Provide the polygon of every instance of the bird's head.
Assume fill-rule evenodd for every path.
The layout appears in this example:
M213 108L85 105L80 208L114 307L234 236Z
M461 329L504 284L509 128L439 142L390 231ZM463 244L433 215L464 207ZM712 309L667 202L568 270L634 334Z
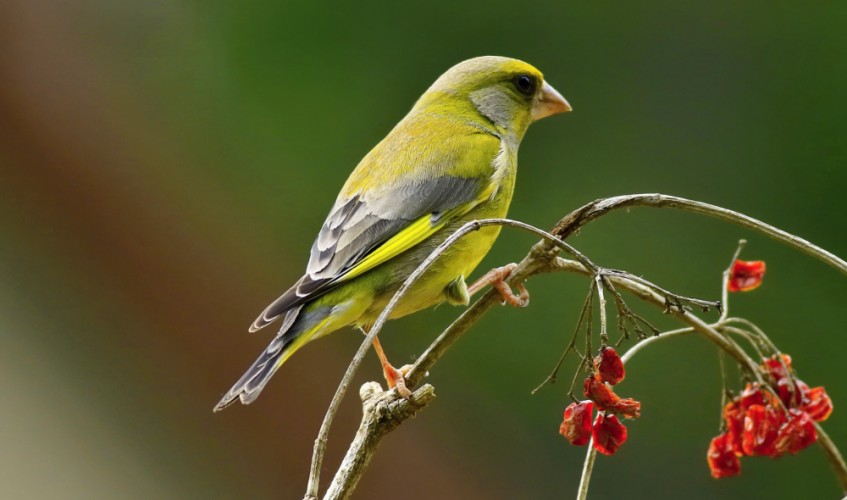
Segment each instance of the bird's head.
M483 56L464 61L452 67L437 79L416 104L416 109L422 111L460 113L471 119L481 119L491 123L503 131L514 134L519 140L523 136L530 123L551 115L571 111L571 106L544 78L541 72L534 67L520 60L494 56Z

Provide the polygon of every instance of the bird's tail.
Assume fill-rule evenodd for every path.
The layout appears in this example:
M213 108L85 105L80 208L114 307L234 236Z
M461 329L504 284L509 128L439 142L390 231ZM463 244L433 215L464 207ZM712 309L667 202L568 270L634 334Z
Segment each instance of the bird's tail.
M288 312L280 331L266 349L254 363L223 397L212 411L220 411L239 399L244 404L249 404L257 398L261 391L273 375L286 360L324 328L330 319L331 307L319 307L305 311L301 311L303 305Z

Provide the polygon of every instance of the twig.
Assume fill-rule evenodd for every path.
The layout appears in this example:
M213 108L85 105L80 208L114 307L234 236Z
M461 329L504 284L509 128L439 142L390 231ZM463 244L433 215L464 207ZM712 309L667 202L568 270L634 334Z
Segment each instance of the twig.
M776 355L783 365L783 369L789 372L788 368L782 360L782 353L778 348L762 330L755 324L745 318L735 317L727 317L724 322L727 324L738 323L743 325L750 329L755 335L757 339L769 349L772 353Z
M759 338L754 334L745 330L727 325L719 322L715 325L721 325L717 328L723 332L736 335L746 340L747 342L752 348L760 359L765 359L765 356L760 347L762 343L760 338Z
M586 500L594 465L596 460L596 450L593 443L593 435L587 443L588 448L581 475L577 493L577 500Z
M433 401L435 397L434 388L427 383L411 395L411 400L397 399L388 391L383 391L378 382L367 382L359 389L363 405L363 416L358 430L335 476L326 493L325 498L340 499L348 498L355 488L364 470L368 465L382 438L384 436Z
M603 290L604 287L602 282L603 278L602 276L595 276L596 287L598 295L600 322L600 333L601 347L605 348L608 342L606 306L606 302ZM585 355L590 356L590 351Z
M603 271L604 276L615 276L629 279L629 280L643 285L657 292L665 297L667 307L675 307L681 310L685 309L686 303L700 307L703 312L708 312L712 306L720 310L723 307L720 301L708 301L684 296L673 293L645 279L627 272L618 270L609 270L607 269Z
M591 356L592 350L593 319L593 300L588 305L587 318L585 330L585 345L582 360L581 368L587 370L589 369L588 363ZM572 382L569 392L572 398L573 396L574 384ZM592 282L592 288L596 288L596 282Z
M572 212L558 223L551 233L561 239L565 239L591 221L613 210L630 207L645 206L663 208L674 208L717 218L752 229L784 243L833 267L847 276L847 262L830 252L799 237L741 213L718 206L674 196L653 193L651 194L633 194L595 200Z
M726 368L725 356L723 352L719 351L717 352L722 385L721 400L719 408L720 410L719 428L723 431L726 427L726 423L723 417L723 411L731 395L728 385L728 378Z
M729 281L735 261L737 260L741 252L746 245L747 241L743 239L740 239L731 260L728 266L722 274L722 281L721 285L722 295L722 300L723 308L719 320L725 320L729 313L728 294L728 285Z
M589 303L593 300L593 288L587 295L579 314L577 322L569 342L551 372L541 384L531 391L532 396L533 395L538 392L542 387L548 383L552 384L556 382L557 375L567 355L570 351L574 350L577 337L583 323Z

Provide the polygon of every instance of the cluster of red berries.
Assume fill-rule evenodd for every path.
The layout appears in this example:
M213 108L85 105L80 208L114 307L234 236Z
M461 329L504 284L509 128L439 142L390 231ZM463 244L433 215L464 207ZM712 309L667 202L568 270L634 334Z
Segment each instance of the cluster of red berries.
M770 388L762 388L756 383L748 384L742 392L723 408L725 431L712 439L707 455L708 463L713 477L718 478L734 476L740 474L740 456L764 456L776 458L786 453L794 454L817 441L817 432L813 422L827 420L833 409L831 400L823 387L812 388L794 376L790 357L783 354L781 359L776 356L763 360L762 368L770 378Z
M585 445L593 436L593 446L598 452L608 455L614 454L627 438L627 429L619 420L617 415L627 418L638 418L640 414L640 402L630 398L621 398L613 392L611 386L621 382L625 376L625 369L621 359L613 348L603 347L593 361L594 374L584 381L584 396L589 399L576 403L571 403L565 410L559 431L572 445ZM595 404L599 412L592 425L592 415Z

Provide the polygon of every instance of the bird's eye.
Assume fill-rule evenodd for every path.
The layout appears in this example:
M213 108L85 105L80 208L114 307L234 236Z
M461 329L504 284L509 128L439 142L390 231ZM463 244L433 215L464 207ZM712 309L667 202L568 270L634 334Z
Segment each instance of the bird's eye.
M536 87L535 79L528 75L518 75L514 80L514 84L518 91L525 95L533 95L535 91Z

